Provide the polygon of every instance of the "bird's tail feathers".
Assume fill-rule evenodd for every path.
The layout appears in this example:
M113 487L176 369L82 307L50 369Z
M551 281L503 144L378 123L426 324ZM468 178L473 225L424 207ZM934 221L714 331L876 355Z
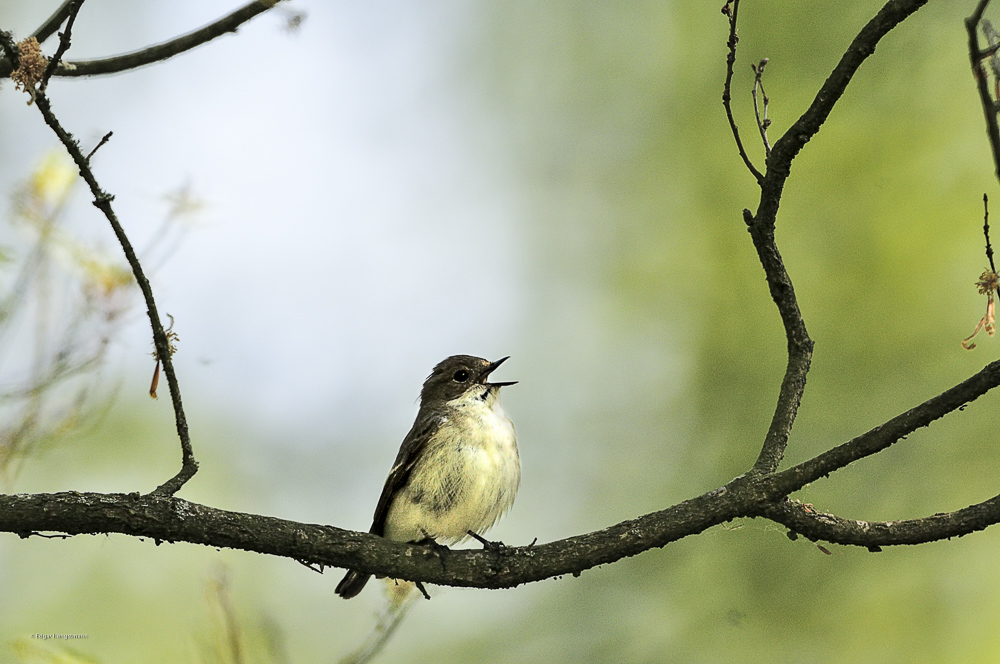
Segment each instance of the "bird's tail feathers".
M358 595L365 586L372 575L353 570L349 570L342 580L340 581L335 590L336 594L340 595L343 599L349 599Z

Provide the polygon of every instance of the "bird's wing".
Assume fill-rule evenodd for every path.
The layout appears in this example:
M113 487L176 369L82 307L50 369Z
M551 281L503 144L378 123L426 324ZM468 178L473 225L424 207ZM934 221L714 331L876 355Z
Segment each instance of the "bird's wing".
M376 508L370 532L380 536L384 536L385 521L392 500L398 491L405 487L409 479L411 472L425 449L429 440L439 428L442 420L436 417L422 420L418 418L402 443L394 464L387 478Z

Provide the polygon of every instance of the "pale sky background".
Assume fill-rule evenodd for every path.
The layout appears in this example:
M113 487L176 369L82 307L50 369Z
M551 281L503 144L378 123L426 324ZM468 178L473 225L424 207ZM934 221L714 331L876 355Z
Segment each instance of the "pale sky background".
M284 32L280 14L264 15L231 36L166 63L130 73L84 81L62 81L52 100L64 122L85 143L112 128L121 149L101 154L100 181L117 194L116 208L135 244L143 248L165 214L164 195L186 184L206 205L174 255L152 275L162 311L175 315L189 364L184 392L220 395L240 387L232 406L279 419L326 418L334 408L343 419L414 370L420 379L439 357L466 343L483 355L507 352L526 309L518 285L524 263L518 243L518 195L493 127L463 114L451 80L458 28L454 14L410 3L318 3L296 34ZM72 55L81 58L130 50L202 24L232 8L232 3L98 3L88 4L76 27ZM32 159L48 129L13 105L20 99L5 94L3 115L24 126L24 133L6 137L5 153ZM18 23L33 26L46 11L39 2ZM148 335L141 321L129 339L142 349ZM18 158L3 164L16 182ZM100 27L116 20L126 23L119 31ZM108 230L108 252L116 250Z

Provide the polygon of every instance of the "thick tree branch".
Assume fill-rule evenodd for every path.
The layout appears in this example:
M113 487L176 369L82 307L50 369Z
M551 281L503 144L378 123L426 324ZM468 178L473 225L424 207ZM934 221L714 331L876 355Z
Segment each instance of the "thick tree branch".
M444 566L436 554L421 546L396 542L373 535L319 525L298 523L277 518L219 510L166 495L67 493L26 495L0 495L0 530L25 537L45 531L72 535L118 533L167 542L183 542L245 550L285 557L312 564L354 568L392 577L449 585L490 588L504 588L565 574L572 574L659 546L739 516L741 494L721 489L664 510L599 531L542 545L515 548L507 546L499 552L479 549L451 551Z
M960 394L982 393L1000 381L999 361L968 380L865 435L790 470L771 477L750 474L736 478L727 485L661 511L618 523L605 529L536 546L507 547L499 551L473 549L450 552L443 566L437 555L422 546L396 542L365 533L347 531L330 526L299 523L271 517L220 510L166 495L68 493L0 496L0 530L26 537L43 533L82 534L120 533L161 542L182 542L252 551L316 565L352 568L387 576L453 586L504 588L582 571L659 547L739 517L766 517L812 539L869 547L928 542L965 534L1000 522L1000 496L953 513L909 521L875 523L855 521L816 512L809 507L785 500L786 490L826 469L844 467L844 458L830 465L828 457L839 450L850 450L848 456L860 458L888 446L875 439L885 435L895 440L952 409Z
M849 519L816 511L811 506L791 501L785 501L769 504L760 515L786 526L795 534L800 534L814 541L819 540L840 544L866 547L873 551L878 551L884 546L897 545L914 545L961 536L984 529L997 523L1000 512L1000 495L988 500L950 513L934 515L918 519L895 521L865 521Z
M227 33L235 32L244 23L275 6L280 0L255 0L214 22L194 31L162 43L147 47L130 53L93 60L73 61L61 63L53 75L62 77L74 77L110 74L133 69L164 60L197 47ZM68 13L68 8L64 5L35 32L41 42L47 30L55 30ZM9 58L0 61L0 78L8 77L15 67Z

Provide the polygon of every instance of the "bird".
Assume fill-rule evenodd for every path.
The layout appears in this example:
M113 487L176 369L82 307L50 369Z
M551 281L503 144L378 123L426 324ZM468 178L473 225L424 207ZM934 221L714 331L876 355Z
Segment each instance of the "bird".
M488 382L488 378L509 356L493 361L468 355L453 355L437 364L422 385L419 410L413 425L403 440L379 498L369 532L392 540L450 545L460 543L472 535L477 538L495 524L511 507L520 484L520 464L514 425L501 407L499 389L517 382ZM346 599L358 596L372 575L350 569L337 586L336 593Z

